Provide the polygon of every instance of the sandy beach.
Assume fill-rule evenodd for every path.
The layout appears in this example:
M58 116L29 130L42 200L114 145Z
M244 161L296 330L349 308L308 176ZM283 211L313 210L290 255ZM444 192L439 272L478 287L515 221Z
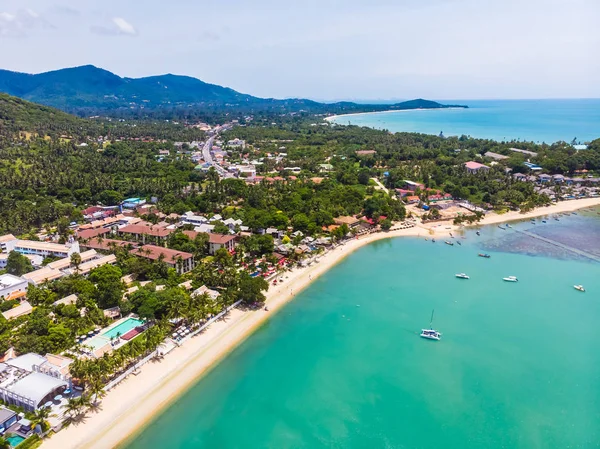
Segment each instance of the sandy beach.
M388 110L382 111L364 112L333 115L325 118L324 121L331 122L335 120L340 118L353 116L364 115L378 114L395 113L405 112L424 111L433 111L442 109L446 110L459 109L465 109L458 107L450 107L446 108L422 108L406 109Z
M88 415L83 422L71 425L45 441L42 447L46 449L90 448L103 449L115 447L129 436L137 432L170 403L183 393L222 358L246 338L266 320L312 282L357 249L378 240L406 236L443 236L459 228L446 222L432 225L421 225L412 228L372 234L360 239L351 240L319 257L319 262L309 267L291 270L283 275L284 283L270 289L267 294L267 304L269 312L261 311L246 312L235 309L223 320L215 323L202 334L191 339L165 356L162 361L149 363L143 366L138 375L132 375L108 393L102 402L101 409ZM552 206L537 209L526 214L511 212L499 215L491 213L483 219L480 225L493 224L571 211L600 205L600 197L562 202Z

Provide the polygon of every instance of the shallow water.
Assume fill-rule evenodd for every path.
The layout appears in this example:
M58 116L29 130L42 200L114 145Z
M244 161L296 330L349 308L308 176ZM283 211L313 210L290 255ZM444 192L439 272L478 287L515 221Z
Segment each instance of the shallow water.
M525 221L504 232L493 225L482 230L480 238L468 230L458 247L416 238L400 238L376 242L357 251L314 283L277 314L141 433L127 448L167 447L172 448L442 448L446 449L549 448L593 448L600 444L600 327L600 264L587 260L576 260L536 251L535 256L510 252L518 228L528 229L534 226ZM600 234L600 220L582 215L547 224L548 231L582 225L596 240ZM444 333L442 342L419 339L418 330L429 325L431 310L435 309L434 327ZM503 283L502 276L518 275L519 283ZM455 279L456 272L467 272L471 280ZM572 286L581 283L589 290L585 293L575 291ZM491 254L491 259L476 257L483 249Z
M578 141L585 142L600 138L600 99L561 99L559 100L460 100L442 101L442 103L468 105L469 109L417 110L386 113L350 115L336 118L335 123L347 125L348 123L396 132L414 132L437 135L442 131L445 136L464 135L501 141L521 140L552 143L560 140L570 142L576 137Z

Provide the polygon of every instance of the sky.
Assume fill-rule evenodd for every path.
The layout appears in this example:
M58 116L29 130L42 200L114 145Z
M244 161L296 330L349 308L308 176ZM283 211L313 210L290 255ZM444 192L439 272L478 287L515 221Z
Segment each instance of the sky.
M420 98L439 99L600 98L600 0L303 0L299 1L271 0L56 0L0 0L0 68L29 73L35 73L88 64L104 68L121 76L139 77L169 73L191 76L256 96L280 98L299 97L328 101L344 99L379 100Z

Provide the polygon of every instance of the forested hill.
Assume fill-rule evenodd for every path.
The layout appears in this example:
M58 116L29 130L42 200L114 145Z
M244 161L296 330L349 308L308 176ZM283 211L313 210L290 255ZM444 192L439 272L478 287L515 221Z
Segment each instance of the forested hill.
M34 102L58 108L68 112L86 115L119 111L120 115L133 114L140 115L140 111L156 116L158 110L165 116L180 116L186 113L235 111L240 113L271 112L281 113L305 111L311 113L336 113L365 112L419 108L442 108L450 106L421 99L390 105L370 105L342 102L327 104L304 99L266 99L240 93L232 89L204 82L195 78L169 74L135 79L131 78L123 78L108 71L89 65L38 74L29 74L0 70L0 91Z
M32 103L6 94L0 93L0 133L11 133L19 131L25 131L36 132L50 130L67 130L81 127L83 120L59 110L53 108Z

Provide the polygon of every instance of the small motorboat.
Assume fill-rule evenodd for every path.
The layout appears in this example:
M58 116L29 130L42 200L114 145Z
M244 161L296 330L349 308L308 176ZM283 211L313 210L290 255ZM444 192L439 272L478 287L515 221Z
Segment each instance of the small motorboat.
M470 278L467 274L463 273L462 273L455 274L455 277L461 279L470 279Z
M575 212L570 213L573 215L579 215Z
M506 228L511 228L513 227L509 224L506 224Z
M454 246L454 243L453 243L449 241L445 241L446 244L450 246Z
M585 292L585 288L581 285L574 285L574 288L579 291L584 292Z
M542 223L547 223L547 221L546 220L542 220Z
M434 239L432 239L432 242L434 243L437 241Z
M460 246L462 246L462 243L459 241L455 242Z
M555 218L555 221L560 221L559 218Z
M476 231L476 235L480 236L480 234L481 236L480 231Z
M505 230L507 229L502 226L498 225L498 228L504 230Z
M503 278L503 281L510 282L518 282L518 280L516 276L508 276Z
M485 253L479 253L478 256L481 257L486 258L490 258L491 256L489 254Z

